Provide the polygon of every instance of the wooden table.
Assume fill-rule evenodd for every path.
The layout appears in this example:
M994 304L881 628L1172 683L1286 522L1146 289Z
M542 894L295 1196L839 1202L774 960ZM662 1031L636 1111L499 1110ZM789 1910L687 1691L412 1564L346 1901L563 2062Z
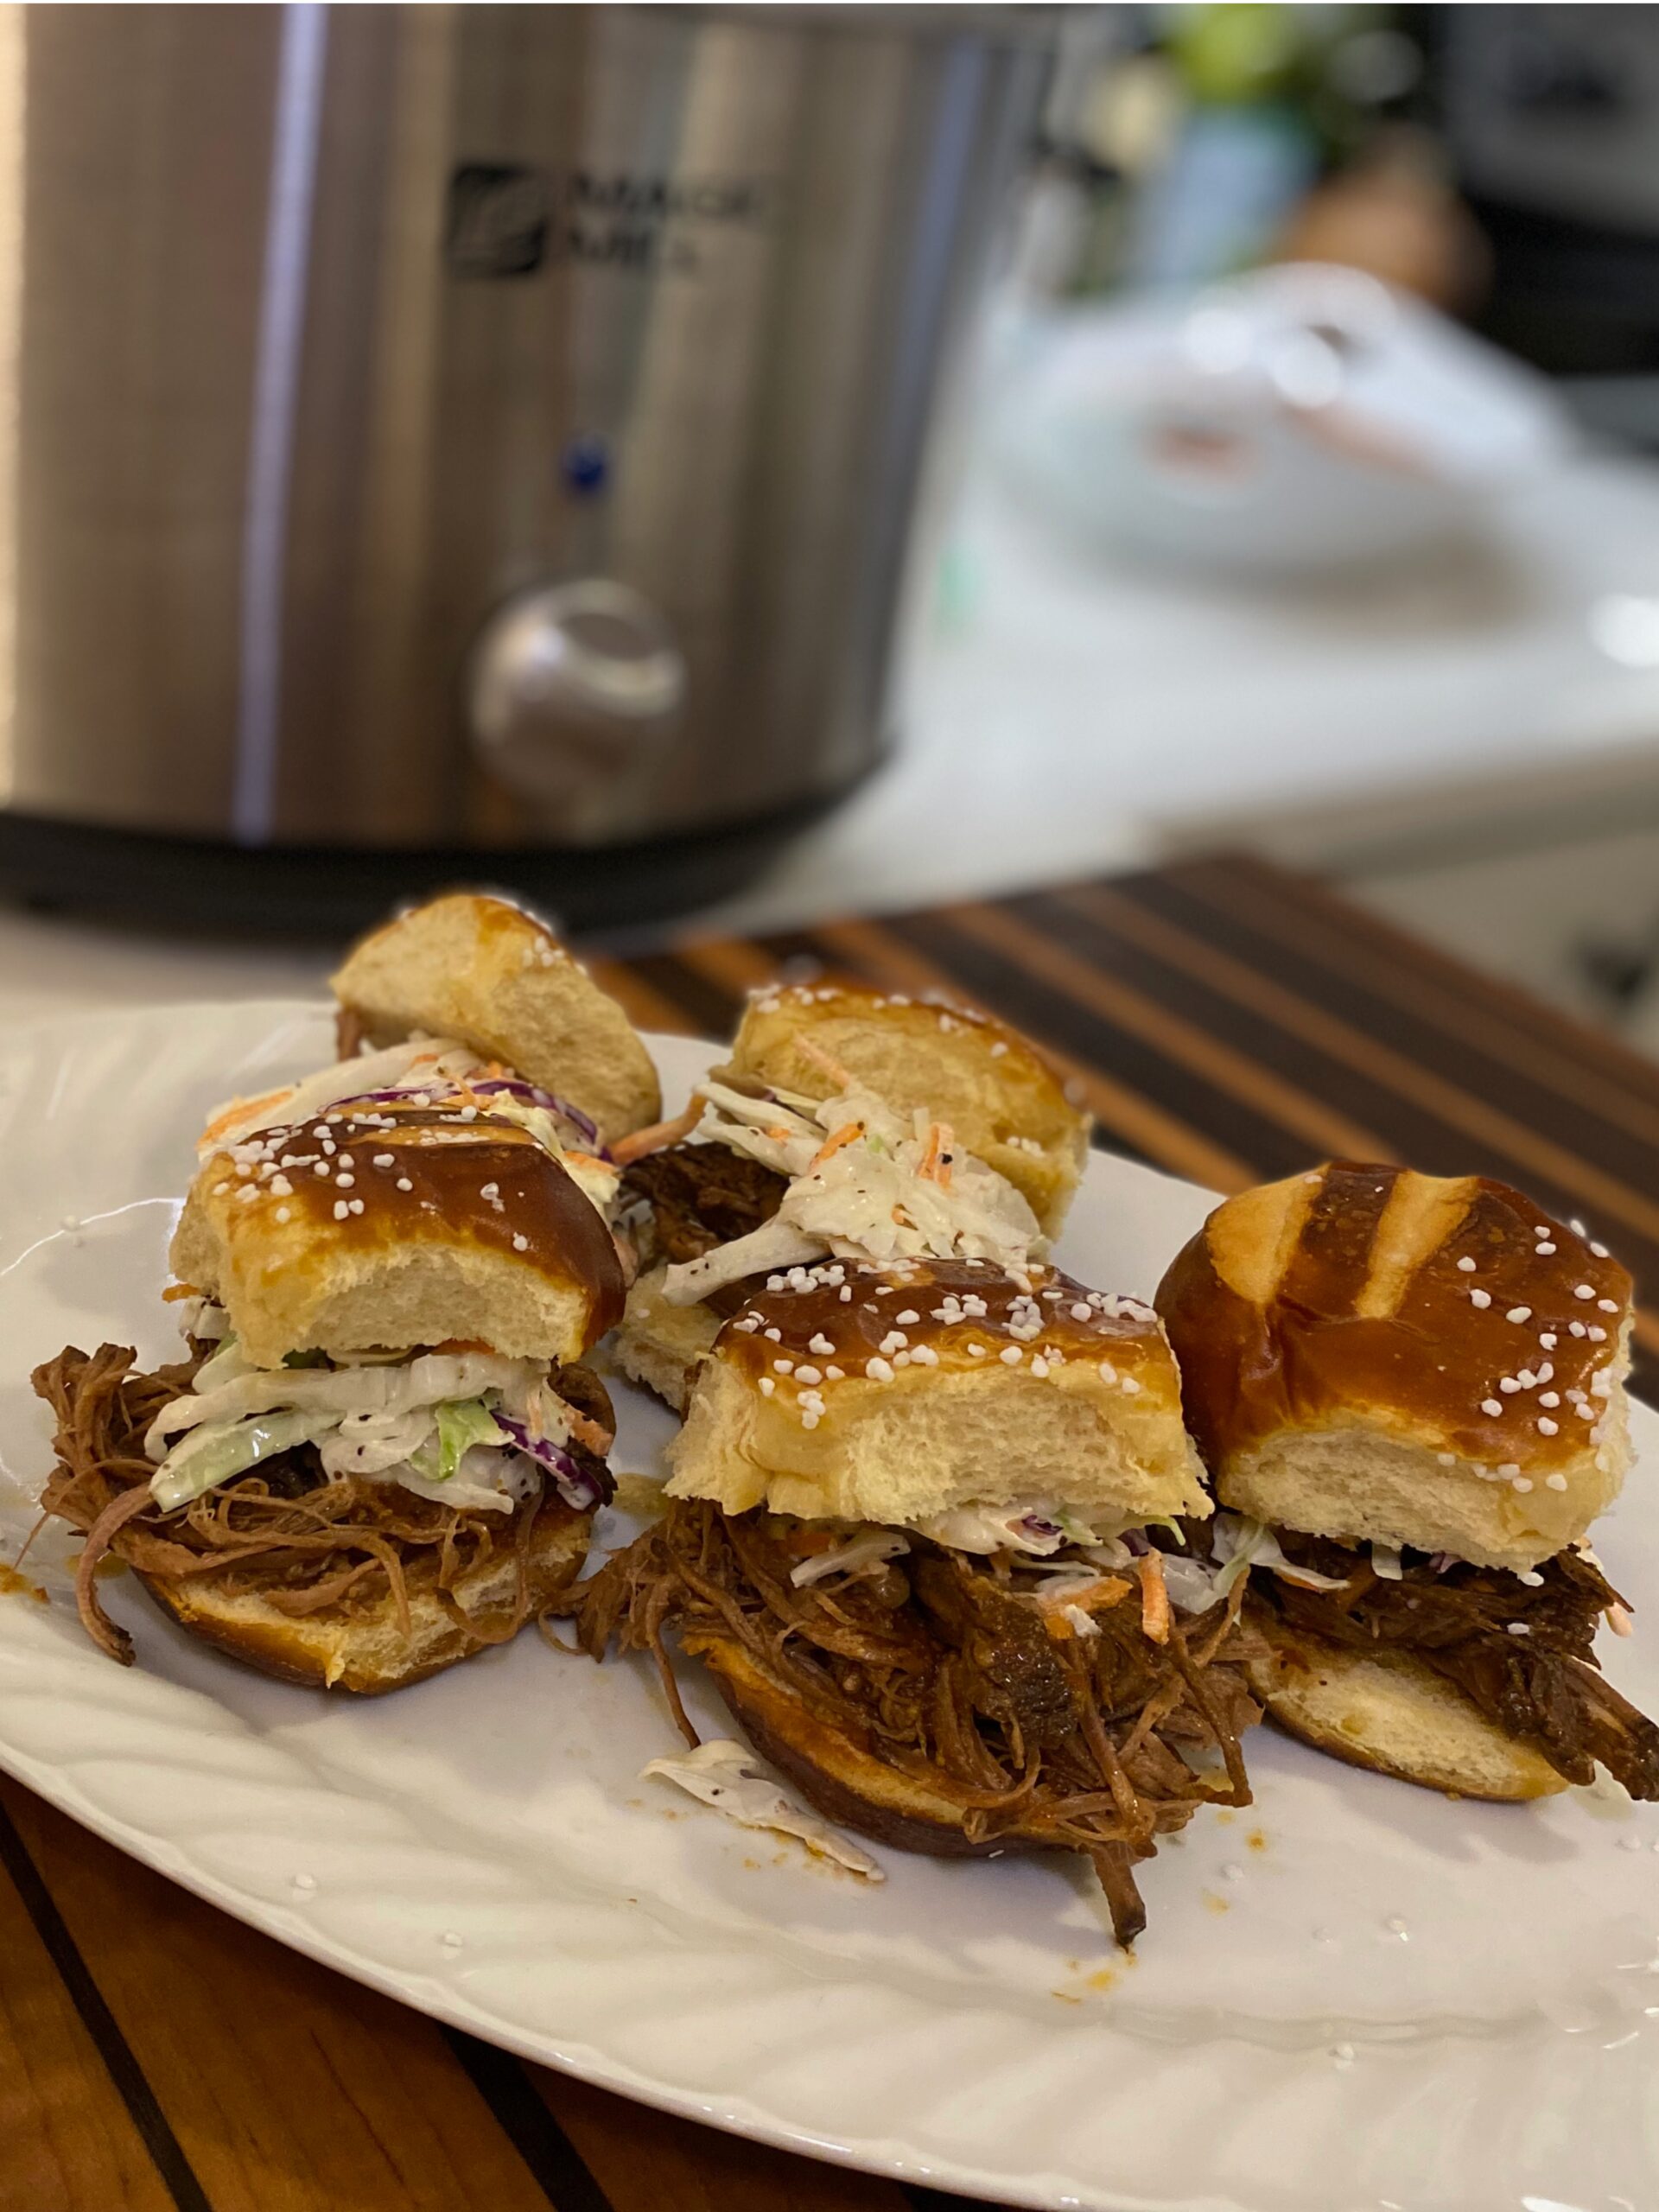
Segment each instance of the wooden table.
M1605 1235L1645 1283L1659 1282L1659 1070L1304 882L1249 860L1222 858L987 905L825 926L755 943L702 943L596 970L644 1027L725 1035L746 990L776 976L850 975L916 993L942 988L976 998L1032 1033L1084 1084L1104 1145L1224 1190L1332 1156L1407 1160L1428 1172L1494 1173ZM17 1786L0 1783L0 2206L24 2212L166 2211L452 2212L938 2212L959 2200L803 2161L664 2116L516 2060L366 1991L252 1933L89 1836ZM1659 1313L1638 1319L1639 1381L1659 1382Z

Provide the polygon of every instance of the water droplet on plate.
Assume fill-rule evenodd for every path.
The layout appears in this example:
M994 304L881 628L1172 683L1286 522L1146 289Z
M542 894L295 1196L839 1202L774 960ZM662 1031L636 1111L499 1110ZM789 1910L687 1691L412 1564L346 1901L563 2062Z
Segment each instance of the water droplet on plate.
M1345 2069L1352 2064L1355 2056L1354 2047L1350 2043L1338 2043L1331 2047L1330 2056L1339 2069Z
M292 1877L292 1885L297 1891L308 1892L315 1891L317 1885L315 1877L308 1872L298 1872Z
M1408 1923L1402 1916L1397 1915L1388 1917L1384 1923L1387 1933L1401 1940L1407 1940L1408 1934Z
M448 1949L455 1950L462 1947L463 1939L459 1933L450 1930L444 1933L441 1940L444 1948Z

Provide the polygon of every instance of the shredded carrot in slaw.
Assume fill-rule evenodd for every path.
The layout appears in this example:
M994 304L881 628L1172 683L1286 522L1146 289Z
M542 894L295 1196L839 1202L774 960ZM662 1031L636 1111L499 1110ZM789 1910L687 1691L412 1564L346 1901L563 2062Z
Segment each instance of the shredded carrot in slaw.
M951 1179L951 1154L953 1144L953 1135L950 1126L941 1122L934 1122L930 1127L924 1154L916 1172L919 1179L937 1182L942 1189L949 1189Z
M813 1173L847 1146L855 1141L864 1135L866 1124L855 1121L843 1125L832 1133L809 1163L806 1173Z
M656 1150L665 1147L689 1135L702 1117L704 1103L696 1096L682 1115L626 1135L610 1147L613 1163L620 1166L626 1166Z
M613 1434L599 1423L578 1413L566 1404L569 1435L602 1459L608 1452L614 1440Z
M221 1133L244 1121L250 1116L276 1107L295 1095L296 1085L289 1084L253 1098L239 1098L233 1100L210 1121L203 1129L200 1143L205 1145L213 1142Z
M181 1281L168 1285L161 1294L164 1302L172 1302L206 1295L194 1285Z
M1108 1574L1080 1586L1061 1587L1051 1592L1039 1594L1037 1600L1039 1611L1058 1613L1069 1606L1077 1605L1085 1611L1106 1611L1121 1600L1133 1586L1122 1577Z
M1142 1628L1150 1641L1161 1644L1168 1641L1171 1622L1171 1608L1160 1553L1154 1549L1142 1555L1137 1562L1141 1590Z

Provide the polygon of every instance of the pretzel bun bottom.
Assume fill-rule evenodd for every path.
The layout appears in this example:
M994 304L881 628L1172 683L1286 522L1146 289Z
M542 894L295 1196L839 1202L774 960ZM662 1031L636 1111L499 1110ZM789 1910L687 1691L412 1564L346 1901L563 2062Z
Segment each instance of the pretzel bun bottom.
M304 1617L284 1612L256 1592L229 1592L214 1587L210 1578L175 1580L137 1577L158 1607L181 1627L254 1669L287 1681L373 1696L423 1681L486 1649L429 1590L416 1588L409 1592L410 1629L405 1634L389 1592L369 1608L328 1608ZM588 1553L593 1516L544 1509L532 1534L526 1568L531 1619L574 1580ZM519 1567L516 1554L498 1553L459 1577L451 1594L457 1606L487 1629L517 1601Z
M957 1793L942 1771L923 1778L901 1772L863 1751L850 1738L817 1719L793 1690L759 1667L748 1653L731 1640L700 1635L686 1638L687 1649L707 1663L724 1702L751 1742L825 1819L891 1847L935 1857L989 1857L1034 1847L1007 1833L977 1843L965 1834L968 1793Z
M1461 1692L1411 1655L1395 1650L1365 1655L1290 1627L1262 1607L1251 1607L1252 1623L1272 1647L1271 1657L1251 1667L1251 1688L1281 1731L1348 1764L1439 1791L1494 1802L1522 1802L1561 1792L1569 1784L1543 1757L1487 1719Z

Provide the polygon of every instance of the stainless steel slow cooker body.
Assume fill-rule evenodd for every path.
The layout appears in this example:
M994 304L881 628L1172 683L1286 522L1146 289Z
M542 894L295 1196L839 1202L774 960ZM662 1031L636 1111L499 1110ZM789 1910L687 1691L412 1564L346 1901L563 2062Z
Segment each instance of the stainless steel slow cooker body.
M932 398L1040 89L1041 42L1003 10L168 6L8 9L0 18L0 676L4 807L14 817L281 848L594 848L761 817L844 788L878 753L890 634Z

